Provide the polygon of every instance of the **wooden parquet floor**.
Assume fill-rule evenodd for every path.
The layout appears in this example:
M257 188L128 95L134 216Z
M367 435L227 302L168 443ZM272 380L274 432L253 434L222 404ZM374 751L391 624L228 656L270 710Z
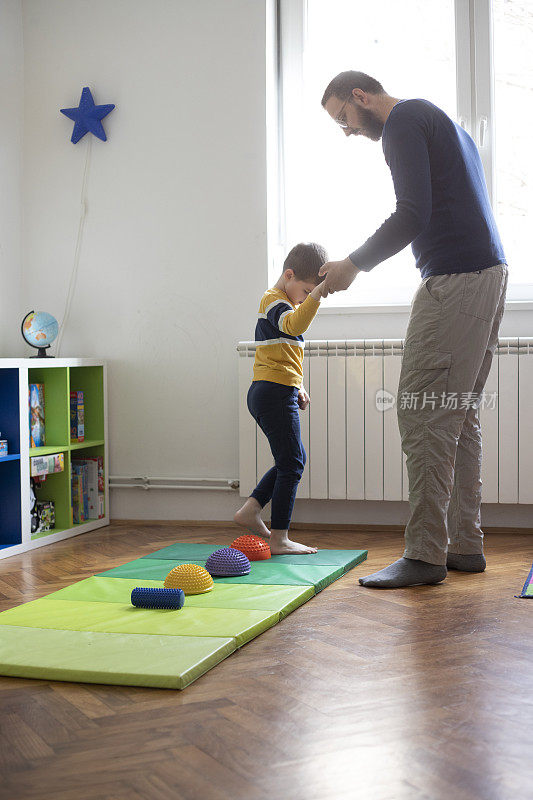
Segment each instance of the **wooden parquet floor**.
M402 553L403 539L397 532L298 532L301 540L324 547L369 549L369 559L275 626L182 691L0 678L0 800L319 800L412 800L507 800L533 796L533 601L515 599L533 561L533 535L515 532L486 534L487 572L477 575L451 573L440 586L390 591L363 589L355 579L383 567ZM195 528L165 523L122 523L0 562L0 610L4 610L176 541L231 542L236 529Z

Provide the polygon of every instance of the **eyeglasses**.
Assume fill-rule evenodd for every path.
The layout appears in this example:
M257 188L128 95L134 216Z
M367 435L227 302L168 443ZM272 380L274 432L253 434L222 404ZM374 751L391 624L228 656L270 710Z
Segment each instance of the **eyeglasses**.
M345 108L352 98L351 97L351 96L347 98L347 99L343 104L338 114L335 118L335 122L342 128L347 128L349 127L347 121L341 119L341 115Z

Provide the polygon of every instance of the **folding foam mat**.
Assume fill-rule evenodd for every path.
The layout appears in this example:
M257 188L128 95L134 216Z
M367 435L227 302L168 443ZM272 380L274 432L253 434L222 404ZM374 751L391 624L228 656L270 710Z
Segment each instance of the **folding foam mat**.
M131 591L138 585L160 587L169 571L179 563L196 563L203 566L208 556L222 545L178 543L64 588L47 596L0 613L0 674L31 678L145 686L182 689L250 640L274 625L365 558L368 551L323 550L306 556L275 556L269 560L252 562L250 574L234 578L214 578L214 589L204 594L187 596L184 608L178 611L136 608L130 602Z
M533 565L532 567L522 589L521 594L518 596L521 598L533 598Z

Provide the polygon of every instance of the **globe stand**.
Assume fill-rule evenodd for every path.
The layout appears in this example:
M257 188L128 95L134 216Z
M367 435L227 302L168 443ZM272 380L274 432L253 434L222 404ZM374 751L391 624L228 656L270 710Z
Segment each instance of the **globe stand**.
M39 347L38 350L38 354L30 357L31 358L55 358L55 356L51 356L47 355L46 350L50 348L50 344L45 347ZM30 346L35 347L34 345L30 345Z
M24 340L27 345L32 347L38 350L38 354L30 357L31 358L55 358L55 356L51 356L47 355L46 350L50 348L52 345L41 346L35 345L27 340L24 334L24 324L27 318L27 317L36 312L32 311L26 315L22 321L21 326L21 333Z

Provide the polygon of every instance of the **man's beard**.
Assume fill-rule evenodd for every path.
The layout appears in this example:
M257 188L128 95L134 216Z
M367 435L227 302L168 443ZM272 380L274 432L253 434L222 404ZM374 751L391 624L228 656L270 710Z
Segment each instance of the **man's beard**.
M379 141L382 135L384 124L377 116L375 112L360 106L358 109L359 118L361 122L360 128L364 131L364 135L374 141Z

